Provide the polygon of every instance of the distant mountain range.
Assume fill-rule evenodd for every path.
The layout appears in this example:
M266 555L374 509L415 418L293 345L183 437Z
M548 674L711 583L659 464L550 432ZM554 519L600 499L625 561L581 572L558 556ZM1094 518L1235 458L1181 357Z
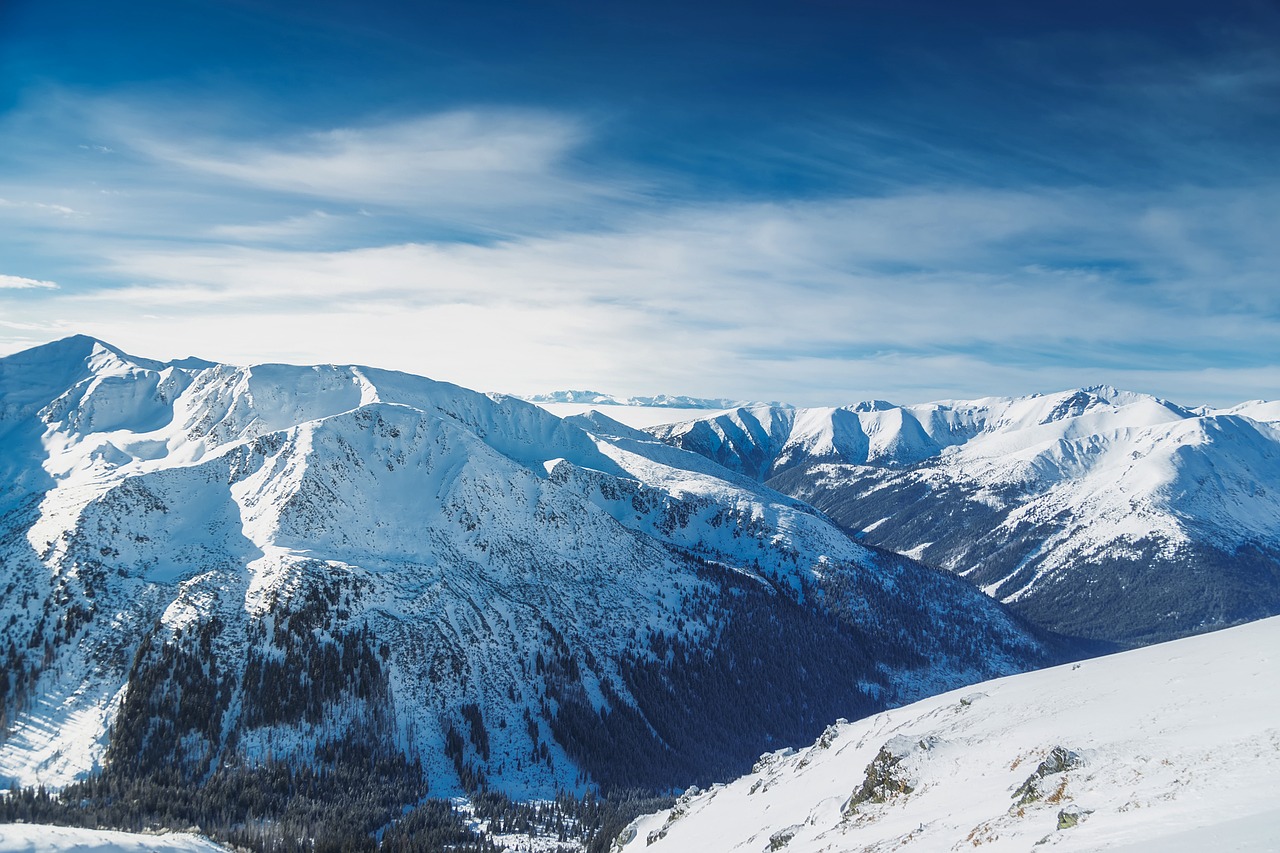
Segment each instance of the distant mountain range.
M1185 408L1151 396L1100 386L1048 394L899 406L879 401L838 408L743 407L689 422L650 428L651 434L674 446L695 452L821 509L864 542L886 548L958 574L1037 623L1065 633L1126 642L1149 642L1280 613L1280 403L1257 401L1222 410Z
M1071 650L956 578L856 543L815 509L712 462L599 416L562 420L530 404L401 373L351 366L226 365L146 360L91 338L75 337L0 359L0 565L0 784L63 784L105 768L111 792L158 780L180 793L258 773L256 786L312 765L341 780L340 768L399 767L442 795L488 788L519 797L545 797L589 787L668 789L744 771L760 750L811 738L835 716L856 716L972 681L1050 663ZM397 789L412 803L422 796L416 785Z
M563 390L544 394L525 396L518 398L533 403L585 404L589 405L691 409L707 409L714 410L756 405L748 401L734 400L726 398L701 398L682 395L668 395L621 397L594 391Z

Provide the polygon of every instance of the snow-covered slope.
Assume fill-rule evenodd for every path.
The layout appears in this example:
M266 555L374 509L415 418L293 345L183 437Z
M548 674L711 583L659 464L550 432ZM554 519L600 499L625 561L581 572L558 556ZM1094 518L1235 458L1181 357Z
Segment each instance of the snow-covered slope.
M945 575L862 548L810 507L606 419L565 422L530 404L404 374L352 366L223 365L136 359L102 342L78 336L0 360L0 466L10 487L0 499L0 657L0 782L60 784L107 764L130 773L178 772L196 780L227 759L308 759L331 744L389 747L420 760L437 796L487 781L517 798L584 788L589 783L662 787L731 772L764 744L797 737L828 719L1043 662L1053 653L1009 614Z
M814 853L818 851L1103 851L1274 851L1280 848L1280 725L1275 710L1280 701L1280 619L1274 619L1071 665L995 680L829 729L811 747L763 755L752 773L732 783L682 797L674 810L640 819L624 835L626 853L703 850Z
M729 408L751 404L722 398L700 398L683 395L666 395L624 397L593 391L564 390L543 394L520 397L560 417L570 417L598 411L613 419L636 428L646 428L711 416Z
M0 853L225 853L226 849L203 838L185 833L170 833L147 835L104 830L96 830L29 824L0 824Z
M879 401L840 409L741 409L698 421L652 429L664 441L697 452L814 504L867 541L965 576L993 596L1055 630L1109 639L1147 641L1280 612L1280 432L1273 423L1276 405L1256 402L1226 410L1190 410L1147 395L1098 387L1053 394L897 407Z
M569 418L596 412L602 413L611 419L637 429L645 429L656 426L680 422L716 414L719 409L692 409L585 403L551 403L539 402L537 406L561 418Z

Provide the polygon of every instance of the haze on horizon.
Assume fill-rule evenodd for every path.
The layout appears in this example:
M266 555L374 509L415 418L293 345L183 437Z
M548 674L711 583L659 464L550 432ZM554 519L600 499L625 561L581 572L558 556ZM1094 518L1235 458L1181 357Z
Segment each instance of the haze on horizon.
M296 0L129 0L114 4L10 0L0 12L0 356L74 333L88 333L143 357L374 364L511 394L588 387L619 395L666 393L831 405L876 397L902 403L1043 391L1106 383L1197 405L1280 397L1280 159L1280 14L1271 4L1166 2L1044 4L908 2L549 4Z

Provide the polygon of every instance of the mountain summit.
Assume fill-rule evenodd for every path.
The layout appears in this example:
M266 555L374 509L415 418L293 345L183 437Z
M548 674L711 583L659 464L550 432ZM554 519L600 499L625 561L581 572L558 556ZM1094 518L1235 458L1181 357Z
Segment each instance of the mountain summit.
M0 782L58 785L104 768L116 777L200 781L224 769L282 760L320 767L390 755L420 769L435 795L487 787L523 798L597 786L666 789L738 773L765 747L810 738L833 716L863 714L949 687L1046 663L1058 653L1048 640L961 581L855 543L819 512L704 458L598 419L561 420L531 404L402 373L355 366L226 365L142 360L96 340L77 337L0 359L0 464L9 485L0 505L0 558L5 568L0 606Z
M1097 386L1050 394L898 406L881 403L822 409L744 408L689 422L651 428L654 437L700 454L820 508L867 543L890 549L963 576L1032 620L1061 632L1124 642L1147 642L1280 613L1280 416L1275 405L1259 401L1224 410L1190 409L1144 394Z

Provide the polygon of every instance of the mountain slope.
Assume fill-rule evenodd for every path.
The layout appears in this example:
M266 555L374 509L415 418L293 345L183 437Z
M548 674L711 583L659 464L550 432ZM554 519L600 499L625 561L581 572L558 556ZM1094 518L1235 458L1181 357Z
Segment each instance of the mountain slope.
M829 851L880 851L1025 850L1118 851L1273 850L1280 833L1280 812L1273 795L1280 783L1280 733L1273 713L1280 693L1274 650L1280 646L1280 618L1057 668L987 682L854 722L833 725L812 747L764 755L752 773L728 785L683 797L672 811L639 819L624 836L624 851L742 850Z
M112 831L26 824L0 825L0 849L9 853L225 853L226 848L194 835L183 833L168 833L160 835L147 835Z
M601 419L565 422L529 404L399 373L349 366L226 365L141 360L82 336L0 360L0 464L15 485L0 508L1 626L0 782L61 784L101 768L131 777L200 780L217 769L261 762L371 761L379 755L419 766L436 795L488 785L516 796L546 796L592 784L662 788L736 772L766 745L807 736L834 714L871 710L954 685L1043 663L1059 652L1009 614L950 577L857 545L813 509L706 461Z
M1146 395L1100 387L1056 394L896 407L879 402L841 409L741 409L704 420L650 430L664 441L705 455L818 507L867 543L897 551L961 575L1032 620L1063 633L1130 642L1148 642L1280 612L1280 431L1264 420L1272 407L1258 402L1223 411L1191 411Z

